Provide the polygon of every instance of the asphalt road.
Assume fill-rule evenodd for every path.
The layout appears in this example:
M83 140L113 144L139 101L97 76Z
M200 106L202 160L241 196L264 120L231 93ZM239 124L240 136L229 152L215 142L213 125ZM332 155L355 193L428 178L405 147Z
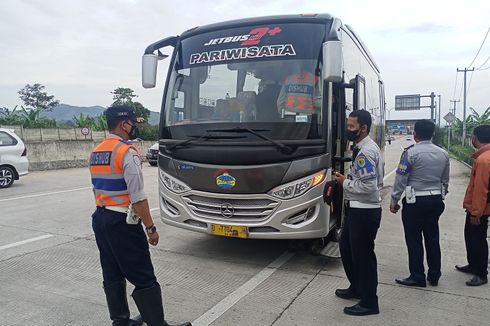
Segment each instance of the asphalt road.
M463 233L464 217L461 204L469 172L465 165L452 161L450 193L446 201L446 210L441 220L441 243L443 254L443 276L438 287L420 289L402 287L394 283L394 277L408 276L407 257L400 215L390 214L388 208L388 195L384 201L384 213L376 244L379 267L379 279L380 315L360 318L345 316L342 311L343 307L354 303L334 297L334 289L348 285L339 259L311 255L306 251L288 252L290 242L284 241L245 240L209 236L164 225L158 219L157 169L146 164L144 168L146 187L160 233L160 244L151 250L158 279L163 288L166 316L169 321L194 321L194 325L328 325L385 325L488 325L490 318L490 287L468 288L463 283L469 277L454 270L454 264L465 263ZM90 224L94 203L87 169L62 170L32 173L8 188L0 191L0 325L110 325L103 292L98 253ZM409 141L399 139L386 147L386 194L394 179L393 172L403 146L410 145ZM134 304L130 300L132 312L137 313Z

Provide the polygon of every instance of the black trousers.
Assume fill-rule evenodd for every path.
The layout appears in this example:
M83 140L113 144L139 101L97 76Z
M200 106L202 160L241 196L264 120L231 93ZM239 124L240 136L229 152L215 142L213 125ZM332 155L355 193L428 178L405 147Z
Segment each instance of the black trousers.
M441 275L441 253L439 239L439 228L438 221L445 208L443 200L440 195L435 195L431 196L420 196L416 197L416 203L408 204L404 198L403 203L402 218L405 234L405 238L408 251L410 278L421 283L425 283L424 254L424 250L423 241L425 244L425 248L427 256L428 272L426 276L432 280L438 280Z
M126 214L113 211L98 207L92 216L92 227L94 231L97 245L100 253L100 259L103 275L104 287L126 279L135 286L137 290L151 287L158 284L154 273L154 269L151 260L147 238L141 224L129 225L126 222Z
M343 265L345 272L350 283L350 288L361 296L360 305L367 308L378 308L377 286L378 284L377 269L377 259L374 251L375 243L374 243L381 220L381 208L368 209L352 208L346 208L346 218L343 225L339 246Z
M480 220L480 225L472 225L470 222L470 214L467 213L464 232L468 263L475 275L482 277L486 277L488 273L488 255L489 255L487 239L488 222L489 216L482 216Z

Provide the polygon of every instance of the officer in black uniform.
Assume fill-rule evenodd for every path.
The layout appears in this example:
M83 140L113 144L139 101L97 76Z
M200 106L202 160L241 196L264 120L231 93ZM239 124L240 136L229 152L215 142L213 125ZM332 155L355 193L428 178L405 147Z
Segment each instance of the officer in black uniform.
M443 197L447 194L449 178L449 158L447 152L430 142L434 134L435 126L431 120L420 120L415 123L413 138L417 143L405 149L401 157L399 165L396 171L396 177L391 196L390 212L395 213L400 209L398 203L403 192L405 192L403 203L402 218L408 252L410 276L402 279L396 279L396 282L403 285L425 287L426 283L424 268L424 249L422 241L423 235L427 256L428 270L427 279L431 285L436 286L441 275L441 255L439 241L439 230L438 221L445 208Z

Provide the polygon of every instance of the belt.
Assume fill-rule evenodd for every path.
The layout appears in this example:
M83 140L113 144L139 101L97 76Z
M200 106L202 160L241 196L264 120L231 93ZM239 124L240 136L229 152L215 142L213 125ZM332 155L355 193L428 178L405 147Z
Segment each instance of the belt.
M441 192L441 190L429 190L425 191L415 191L415 196L426 196L439 195L443 194Z
M105 209L117 212L124 213L126 214L128 211L128 207L122 206L104 206Z
M379 204L374 204L362 203L358 201L349 201L348 204L350 208L365 208L369 209L374 208L379 208L382 206Z

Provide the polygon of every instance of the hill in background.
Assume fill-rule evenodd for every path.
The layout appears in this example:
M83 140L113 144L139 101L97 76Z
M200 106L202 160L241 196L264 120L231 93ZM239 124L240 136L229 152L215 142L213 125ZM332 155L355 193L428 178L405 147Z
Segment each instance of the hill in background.
M45 117L55 119L56 121L61 123L71 121L75 115L78 117L82 112L85 116L95 117L103 112L106 108L101 106L97 106L83 107L73 106L65 104L60 104L51 111L47 112L41 112L41 117ZM151 111L151 113L148 121L150 125L158 125L160 118L160 113L158 112Z

